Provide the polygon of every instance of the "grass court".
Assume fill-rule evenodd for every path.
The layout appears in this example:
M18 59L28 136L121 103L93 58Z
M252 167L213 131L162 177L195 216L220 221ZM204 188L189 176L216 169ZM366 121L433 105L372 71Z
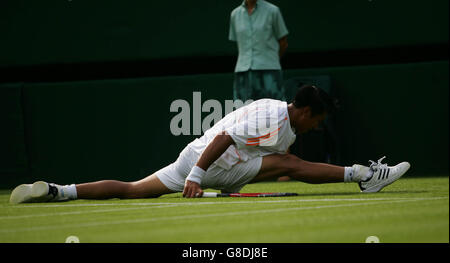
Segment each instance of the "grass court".
M117 199L103 200L77 200L68 202L10 205L9 198L10 190L0 190L0 242L64 243L69 236L76 236L81 243L132 243L136 242L155 243L226 243L230 242L273 243L364 243L369 236L375 236L383 243L408 243L449 242L449 176L410 178L406 176L378 193L370 194L360 194L357 184L330 184L314 185L297 182L275 182L251 184L243 188L241 192L297 192L300 196L269 198L208 198L186 199L179 193L167 195L154 199L121 200Z

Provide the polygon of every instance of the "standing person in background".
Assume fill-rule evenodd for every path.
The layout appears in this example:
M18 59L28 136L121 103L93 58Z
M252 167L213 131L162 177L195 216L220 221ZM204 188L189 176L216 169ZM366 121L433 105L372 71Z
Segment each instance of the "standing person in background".
M283 85L283 80L280 61L288 46L287 38L288 32L279 8L276 6L263 0L244 0L242 4L233 10L231 14L230 23L229 40L237 42L238 50L238 58L235 70L235 78L233 88L233 94L234 100L240 99L245 102L250 99L255 100L263 98L269 98L281 100L286 100Z

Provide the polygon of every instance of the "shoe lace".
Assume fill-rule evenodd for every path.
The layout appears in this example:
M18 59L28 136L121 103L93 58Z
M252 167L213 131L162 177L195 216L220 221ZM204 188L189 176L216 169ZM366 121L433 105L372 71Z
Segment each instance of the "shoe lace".
M369 168L374 172L375 172L379 169L387 168L387 163L381 163L384 158L385 160L386 156L384 156L381 158L376 162L375 162L371 160L369 160L370 163Z
M53 196L54 199L58 194L58 190L56 186L53 184L52 183L48 184L49 186L49 192L48 194Z

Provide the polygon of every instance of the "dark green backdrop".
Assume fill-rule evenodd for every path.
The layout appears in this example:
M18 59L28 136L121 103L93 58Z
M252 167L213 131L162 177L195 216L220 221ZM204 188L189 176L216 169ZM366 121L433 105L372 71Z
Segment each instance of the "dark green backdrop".
M231 11L243 1L237 0L155 1L151 0L112 1L108 0L44 0L40 1L22 0L1 0L0 5L0 49L2 53L0 60L0 66L100 61L144 60L158 58L229 55L235 53L235 45L228 40L229 20ZM289 31L289 52L326 51L340 49L353 49L438 43L448 42L448 18L449 0L424 1L420 0L346 0L342 1L328 0L300 1L286 0L273 0L272 2L280 7Z
M61 183L77 183L102 179L136 180L172 162L185 145L196 136L172 136L169 127L171 118L177 114L169 111L170 104L177 99L186 99L192 106L192 91L202 91L202 102L212 98L221 101L232 98L233 66L228 71L215 74L182 74L184 69L175 63L173 67L177 74L171 74L170 69L164 77L117 78L113 74L106 79L86 80L77 76L77 72L63 72L69 81L51 81L52 72L46 72L48 81L19 81L0 84L0 188L41 179ZM37 69L47 64L62 65L85 62L162 61L173 58L190 59L223 56L235 59L236 51L235 45L227 40L229 12L242 1L116 1L8 1L0 2L0 72L13 69L20 79L22 66L31 65ZM411 175L448 174L448 69L448 55L428 60L423 49L422 58L414 63L384 63L335 66L311 67L292 64L284 73L284 78L321 75L329 75L334 93L341 102L341 110L337 116L340 139L340 164L366 163L386 155L390 164L406 160L412 163ZM388 47L411 47L425 45L448 45L448 0L418 1L369 1L353 0L289 1L274 1L281 9L290 32L287 59L294 56L299 57L315 52L323 58L332 50L380 49ZM55 67L55 80L62 74ZM208 65L218 67L212 59ZM419 56L411 52L410 57Z

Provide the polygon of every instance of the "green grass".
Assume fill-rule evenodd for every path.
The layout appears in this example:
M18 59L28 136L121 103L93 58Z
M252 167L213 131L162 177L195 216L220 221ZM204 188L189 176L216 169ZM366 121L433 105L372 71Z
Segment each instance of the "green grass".
M80 200L58 203L12 205L8 203L10 190L0 191L0 242L49 242L62 243L71 235L77 236L81 242L172 242L190 243L243 242L265 243L292 242L296 243L307 242L348 242L357 243L364 242L368 236L377 236L381 242L449 242L449 177L433 177L431 178L404 178L375 194L361 194L356 184L333 184L313 185L297 182L262 183L247 185L241 192L297 192L301 196L278 198L219 198L185 199L179 193L168 195L155 199L124 200L114 199L101 201L95 200Z

